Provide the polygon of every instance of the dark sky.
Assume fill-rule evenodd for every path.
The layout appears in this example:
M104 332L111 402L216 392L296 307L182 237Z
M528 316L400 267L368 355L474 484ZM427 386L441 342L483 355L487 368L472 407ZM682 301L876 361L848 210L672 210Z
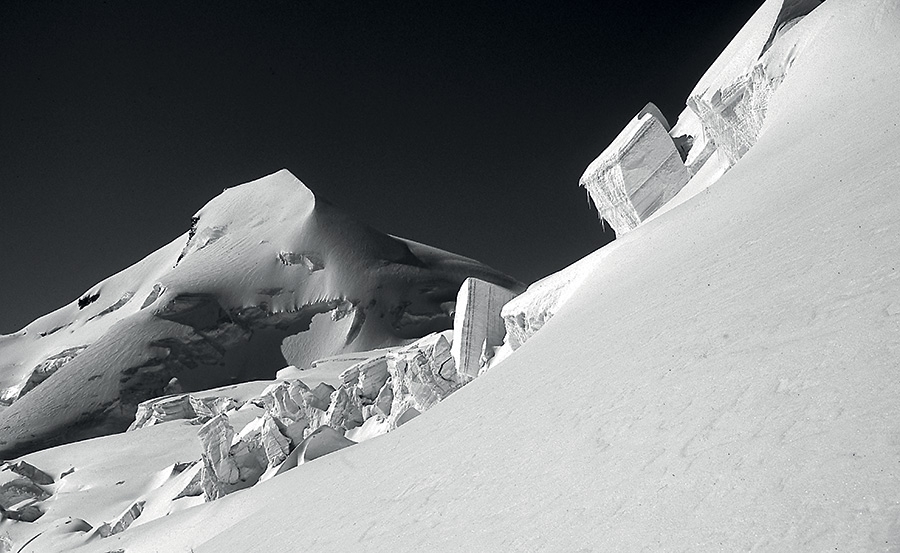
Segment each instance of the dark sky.
M473 257L528 282L554 272L596 249L608 240L577 181L583 171L647 101L654 101L673 123L693 85L762 1L533 1L428 2L56 2L8 0L0 4L0 333L9 333L76 298L94 284L146 256L187 230L192 215L223 189L287 168L316 192L380 230Z

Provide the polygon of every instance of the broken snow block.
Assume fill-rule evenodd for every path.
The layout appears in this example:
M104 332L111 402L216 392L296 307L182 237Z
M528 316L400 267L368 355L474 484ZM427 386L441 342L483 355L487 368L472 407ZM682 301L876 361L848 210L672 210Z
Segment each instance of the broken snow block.
M699 117L690 107L686 107L680 115L675 126L668 132L673 139L690 174L695 175L704 165L716 150L716 144L704 127Z
M30 480L36 484L43 485L49 485L54 483L54 478L43 471L25 461L20 461L9 465L8 468L13 472Z
M42 509L36 505L28 503L17 506L12 509L6 509L0 506L0 520L5 518L15 521L33 523L44 514Z
M253 486L269 465L263 433L265 422L261 417L254 420L243 429L238 440L225 414L219 414L202 426L198 434L203 446L200 486L207 501L211 501L238 490ZM270 443L275 457L275 444Z
M344 437L342 433L329 426L322 426L312 433L300 444L290 454L277 471L276 476L305 463L355 444L355 442Z
M331 396L336 389L327 383L321 382L315 388L308 393L303 393L304 400L306 401L308 406L323 411L327 411L331 400Z
M342 386L332 394L332 401L325 417L326 424L342 432L359 426L364 422L355 388L348 389Z
M672 138L667 131L667 125L656 107L649 104L625 128L613 142L586 170L580 180L580 185L587 190L601 217L620 235L632 230L678 193L690 179L690 175Z
M710 94L699 94L688 99L688 106L702 120L704 129L713 138L718 150L726 157L729 167L741 159L757 141L761 133L768 109L769 98L773 95L783 79L783 74L770 75L766 66L758 63L746 75L742 75L725 87Z
M803 33L792 33L792 29L803 24L802 19L822 4L822 0L770 0L760 8L740 33L706 72L690 94L687 105L702 120L704 131L713 141L729 166L737 162L757 141L764 129L764 122L767 115L769 102L807 42L802 37Z
M446 331L426 336L407 346L391 352L388 357L388 368L391 374L392 400L389 417L396 428L395 420L411 407L422 413L464 385L457 373L447 337L451 331Z
M260 440L266 455L267 466L271 467L280 464L286 458L290 451L290 440L281 433L277 424L273 417L267 412L263 418L263 424L261 430Z
M600 250L555 273L548 276L530 285L527 290L504 305L501 311L506 330L506 341L512 350L516 350L536 333L570 300L586 279L593 271L603 257Z
M454 331L451 353L455 362L457 374L464 378L476 378L485 363L484 352L502 344L505 334L505 328L500 313L504 305L516 296L514 292L494 284L470 277L464 281L457 296L455 317L453 325Z
M242 403L226 396L222 397L212 397L198 398L193 396L189 396L190 403L196 416L201 422L205 422L215 416L226 412L233 409L237 409L241 407Z
M190 396L186 394L151 399L143 402L138 405L134 421L126 431L133 431L145 427L173 420L194 418L196 414Z
M321 384L311 391L301 380L293 380L279 383L267 389L258 400L274 420L280 431L295 445L304 439L312 430L325 423L327 411L331 402L331 396L335 389L326 384Z
M375 400L373 405L375 409L382 416L386 417L390 415L391 411L391 406L393 399L393 392L390 380L386 381Z
M0 487L0 507L7 509L12 509L20 504L36 501L42 501L50 497L51 494L27 478L20 478L7 482Z
M387 364L387 354L382 354L371 358L356 364L344 371L341 376L345 383L356 387L360 397L370 400L374 400L378 395L389 376Z
M213 418L201 427L198 433L203 449L202 457L207 470L204 473L204 480L209 480L212 486L204 486L204 492L209 488L216 487L217 483L234 484L239 480L240 472L230 452L235 433L233 428L230 424L226 415L220 414ZM208 497L218 497L217 493L209 492Z
M105 538L125 531L143 512L145 501L138 501L133 504L113 523L108 522L101 525L97 530L101 537Z

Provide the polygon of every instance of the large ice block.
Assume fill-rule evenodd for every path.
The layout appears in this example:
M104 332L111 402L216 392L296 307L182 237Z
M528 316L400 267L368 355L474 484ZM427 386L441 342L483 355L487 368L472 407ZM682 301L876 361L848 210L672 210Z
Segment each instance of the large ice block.
M648 104L625 128L613 142L587 169L579 181L588 192L602 218L620 235L633 229L675 195L690 179L690 175L672 138L668 133L668 125L654 104Z

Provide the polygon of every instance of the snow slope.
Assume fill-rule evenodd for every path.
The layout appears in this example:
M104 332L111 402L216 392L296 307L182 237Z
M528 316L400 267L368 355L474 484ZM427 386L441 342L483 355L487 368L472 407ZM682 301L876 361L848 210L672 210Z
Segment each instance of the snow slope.
M766 130L756 145L713 186L613 243L607 256L545 326L505 361L445 401L393 433L332 454L247 490L87 545L83 551L374 551L896 551L900 544L900 381L896 377L900 348L900 206L896 188L900 178L900 8L894 0L829 0L805 19L817 32L771 101Z
M133 266L91 288L77 301L35 321L16 334L0 337L0 458L8 458L52 445L123 430L132 422L137 403L176 389L190 391L257 379L270 379L288 363L305 369L318 358L397 345L451 326L453 305L461 282L471 275L518 291L519 282L470 259L378 232L316 196L285 169L262 179L226 190L197 213L190 232Z

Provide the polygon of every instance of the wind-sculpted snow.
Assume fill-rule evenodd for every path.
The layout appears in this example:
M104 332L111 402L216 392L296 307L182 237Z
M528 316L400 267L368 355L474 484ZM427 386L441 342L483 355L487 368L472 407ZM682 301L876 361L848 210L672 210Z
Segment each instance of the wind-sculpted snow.
M707 72L692 92L687 102L688 107L702 120L704 128L732 166L758 141L767 113L770 99L787 75L796 57L801 54L805 44L811 37L801 20L820 5L824 0L768 0L758 11L744 29Z
M186 392L250 380L270 378L287 363L306 368L315 359L399 344L451 326L452 305L461 282L470 275L519 291L520 283L473 260L377 232L317 197L289 172L281 171L257 181L225 190L194 216L190 232L130 268L94 286L75 302L38 320L18 333L0 338L0 420L0 457L8 457L41 447L127 428L140 402L169 393L174 385ZM44 406L56 405L51 416Z

